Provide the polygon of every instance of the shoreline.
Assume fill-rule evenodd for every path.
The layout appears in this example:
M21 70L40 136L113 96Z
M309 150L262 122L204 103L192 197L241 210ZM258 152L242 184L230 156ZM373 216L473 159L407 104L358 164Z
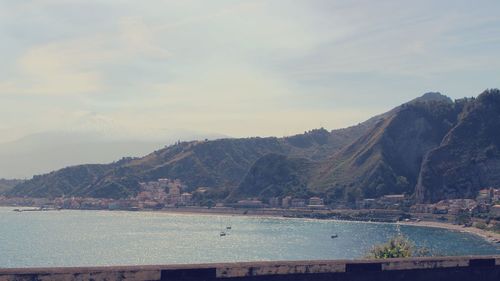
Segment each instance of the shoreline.
M500 242L500 234L493 232L480 229L472 226L470 227L466 227L459 225L448 223L429 221L422 221L418 222L397 222L396 224L412 226L428 227L433 228L438 228L465 233L473 234L482 238L493 244L498 245Z
M282 215L269 213L263 214L244 214L235 210L235 212L218 212L216 210L205 212L197 212L194 210L172 210L166 209L157 211L175 214L206 215L216 215L239 216L267 218L301 219L312 220L324 220L344 222L369 223L388 224L395 224L411 226L436 228L445 229L451 231L473 234L493 244L498 245L500 242L500 234L470 226L472 227L467 227L450 223L422 220L418 222L408 222L404 221L390 222L379 222L355 220L346 220L330 218L325 219L317 218L286 217Z
M315 218L293 217L288 217L281 214L271 212L268 210L261 210L261 214L251 213L245 213L244 209L240 210L234 209L215 209L217 208L208 209L204 212L198 212L192 209L173 209L153 210L150 212L158 212L174 214L205 215L213 215L236 216L248 217L265 218L301 219L304 220L323 220L343 222L368 223L403 225L422 227L439 228L457 232L468 233L479 237L495 245L499 245L500 241L500 234L473 227L466 227L449 223L422 220L418 222L404 222L406 221L388 222L365 221L359 220L347 220L331 218ZM283 209L277 209L272 211L285 212L287 211Z
M164 213L175 214L198 215L211 215L234 216L261 218L305 219L308 220L324 220L344 222L370 223L389 224L395 224L411 226L438 228L475 235L495 245L500 244L500 234L490 231L483 230L472 226L470 227L466 227L449 223L425 220L417 221L402 221L390 222L378 221L356 220L333 218L295 217L289 215L292 213L299 213L305 211L298 209L245 209L223 208L202 208L193 207L189 208L170 208L154 210L141 210L137 211L123 210L82 210L85 211L106 211L129 212L136 213L140 212L149 213ZM61 210L79 211L83 211L78 209L63 209ZM315 213L315 211L308 211L308 213ZM1 207L14 207L12 206L0 206ZM345 210L346 212L355 210ZM341 209L339 213L343 212Z

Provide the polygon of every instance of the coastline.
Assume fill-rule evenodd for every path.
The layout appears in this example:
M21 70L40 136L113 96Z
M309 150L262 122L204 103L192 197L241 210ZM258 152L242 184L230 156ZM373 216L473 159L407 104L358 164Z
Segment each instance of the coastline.
M474 227L466 227L459 225L448 223L429 221L422 221L418 222L398 222L396 224L413 226L428 227L446 229L452 231L456 231L460 232L469 233L480 237L486 240L491 243L497 244L500 243L500 234L493 232L484 230Z
M220 208L204 209L199 209L205 211L200 211L196 209L191 209L177 208L175 209L164 209L151 212L162 212L176 214L203 215L215 215L240 216L266 218L303 219L320 220L343 221L348 222L367 223L396 224L421 227L428 227L445 229L451 231L467 233L475 235L493 244L498 245L500 242L500 234L493 232L484 230L474 227L467 227L450 223L422 220L417 222L413 221L408 222L404 221L390 222L380 222L356 220L348 220L329 218L324 219L320 218L288 217L284 215L288 212L283 209L265 210L261 210L255 213L256 209L251 212L244 212L249 210L247 209L225 209Z
M472 234L477 236L493 244L498 245L500 242L500 234L484 230L474 227L466 227L449 223L425 220L417 221L401 221L389 222L379 221L359 220L332 218L324 218L306 217L294 216L290 214L299 214L304 212L304 210L288 209L237 209L224 207L220 208L191 207L185 208L169 208L153 210L142 210L138 211L120 210L112 210L111 211L126 212L145 212L178 214L195 215L211 215L234 216L265 218L301 219L340 221L363 223L370 223L395 224L422 227L426 227L439 228L454 231ZM305 213L314 214L322 213L317 210L311 210ZM353 211L354 210L339 210L338 213ZM109 211L111 210L95 210L96 211ZM0 206L3 207L13 207L11 206Z
M428 227L445 229L451 231L467 233L475 235L493 244L500 244L500 234L493 232L484 230L474 227L466 227L459 225L448 223L432 221L426 221L422 220L418 222L409 221L411 222L402 221L392 222L378 222L354 220L345 220L330 218L325 219L313 218L287 217L282 214L271 212L261 212L261 214L251 213L245 213L244 209L240 211L235 209L225 210L217 210L215 207L204 212L197 212L196 210L168 209L159 210L160 212L189 214L194 215L218 215L239 216L268 218L302 219L323 220L340 221L364 223L379 223L396 224L421 227ZM285 212L285 210L277 209L275 211Z

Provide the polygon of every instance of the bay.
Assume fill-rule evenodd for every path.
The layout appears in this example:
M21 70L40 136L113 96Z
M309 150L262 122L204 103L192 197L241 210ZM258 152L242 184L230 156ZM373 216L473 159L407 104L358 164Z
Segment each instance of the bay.
M136 265L149 264L176 264L278 260L356 259L364 257L366 253L374 244L383 243L398 232L396 224L349 222L343 221L212 215L168 213L164 212L84 211L69 210L38 212L13 212L12 208L0 207L0 267L8 268L17 267ZM473 255L500 254L500 248L474 235L442 229L402 225L399 230L418 246L425 246L437 255ZM219 235L222 230L227 232L226 236ZM331 239L332 234L337 234L339 238ZM225 230L230 225L231 229Z

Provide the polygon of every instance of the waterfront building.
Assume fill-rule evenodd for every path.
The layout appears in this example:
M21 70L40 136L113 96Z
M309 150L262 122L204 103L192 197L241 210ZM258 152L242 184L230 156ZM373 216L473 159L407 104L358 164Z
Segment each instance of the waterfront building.
M309 200L309 205L324 205L324 200L319 197L311 197Z
M324 204L324 200L319 197L311 197L309 200L308 208L313 209L324 209L327 207Z
M282 201L282 205L281 203L282 208L289 208L291 206L291 202L292 198L291 196L287 196L283 198Z
M291 207L298 208L302 208L306 207L306 201L305 199L297 198L293 198L291 201Z
M377 207L377 200L373 198L367 198L360 200L356 201L356 204L358 208L363 209L373 209Z
M391 203L402 203L405 199L405 195L403 194L393 194L391 195L384 195L381 199L386 202Z
M416 204L412 206L411 205L410 212L417 213L431 213L434 211L435 207L433 204Z
M269 199L269 203L270 207L280 207L280 198L278 197L272 197Z
M192 202L192 194L190 193L185 192L180 195L180 203L184 205L190 205Z
M239 200L236 205L236 207L247 208L257 208L264 207L264 204L259 200Z
M500 218L500 205L493 205L490 210L490 214L496 218Z

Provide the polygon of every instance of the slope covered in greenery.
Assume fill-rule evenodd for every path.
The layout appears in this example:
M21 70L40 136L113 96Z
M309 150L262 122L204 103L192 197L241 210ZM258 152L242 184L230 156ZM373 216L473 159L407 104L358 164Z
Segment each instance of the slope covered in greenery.
M103 198L125 198L137 194L139 187L138 182L165 178L180 179L191 190L201 186L219 190L231 190L237 187L252 165L260 158L270 153L274 153L312 159L322 159L338 150L347 143L358 137L366 126L360 124L346 129L329 132L323 129L312 130L303 134L282 138L258 138L224 139L209 141L196 141L179 143L154 152L142 158L126 158L114 163L106 165L82 165L65 168L48 174L36 176L7 193L11 196L52 197L64 195L69 196L85 196Z
M406 193L423 202L432 202L440 199L474 197L478 189L500 184L500 154L498 150L500 143L500 90L488 90L474 99L463 99L454 101L438 93L429 93L357 125L348 128L331 131L318 129L283 138L250 138L184 142L161 149L141 158L128 158L106 165L79 165L39 176L18 185L6 194L13 196L51 197L64 195L73 196L124 198L137 195L139 182L164 178L181 179L190 190L205 186L216 199L233 201L243 198L262 198L289 195L305 198L314 195L322 196L329 202L338 200L351 201L361 198L371 198L389 194Z

